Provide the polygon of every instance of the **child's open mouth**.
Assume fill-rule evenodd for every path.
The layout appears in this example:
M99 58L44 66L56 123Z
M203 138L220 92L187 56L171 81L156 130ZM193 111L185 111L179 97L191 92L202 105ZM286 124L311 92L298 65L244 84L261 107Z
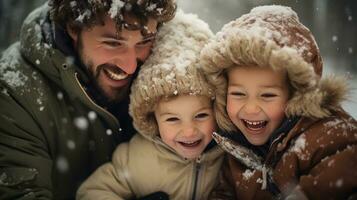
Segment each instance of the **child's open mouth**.
M199 145L200 144L202 140L200 139L201 140L193 141L189 141L181 142L183 141L179 142L182 146L189 148L195 147Z
M265 120L259 121L251 121L243 119L242 120L242 121L246 128L252 131L259 131L264 128L265 128L268 122L269 121L263 121Z

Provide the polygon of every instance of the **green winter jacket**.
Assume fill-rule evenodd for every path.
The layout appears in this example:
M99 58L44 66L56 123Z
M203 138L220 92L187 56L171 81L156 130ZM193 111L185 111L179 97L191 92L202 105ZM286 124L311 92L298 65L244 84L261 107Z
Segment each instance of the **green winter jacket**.
M122 137L126 138L125 131L121 131L118 120L110 113L93 102L86 93L79 81L86 82L88 78L83 70L74 64L73 59L64 55L60 50L52 48L51 44L46 43L44 39L47 33L43 32L44 28L52 27L45 20L48 15L49 5L45 5L30 14L23 24L20 36L20 41L14 44L3 53L0 62L0 199L74 199L77 188L86 177L100 165L110 160L113 151Z

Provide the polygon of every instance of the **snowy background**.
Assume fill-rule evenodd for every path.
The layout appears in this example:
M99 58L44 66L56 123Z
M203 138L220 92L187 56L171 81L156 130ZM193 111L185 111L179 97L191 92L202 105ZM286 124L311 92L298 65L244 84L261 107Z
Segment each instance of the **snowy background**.
M352 91L348 101L344 103L343 107L357 119L357 0L177 0L179 7L185 11L195 13L209 24L211 28L214 32L218 31L224 24L248 12L255 6L271 4L277 4L289 6L296 11L302 21L314 34L321 51L324 62L324 75L334 73L350 77L350 84ZM23 20L31 10L45 2L45 0L0 0L0 53L10 44L18 39L19 31Z

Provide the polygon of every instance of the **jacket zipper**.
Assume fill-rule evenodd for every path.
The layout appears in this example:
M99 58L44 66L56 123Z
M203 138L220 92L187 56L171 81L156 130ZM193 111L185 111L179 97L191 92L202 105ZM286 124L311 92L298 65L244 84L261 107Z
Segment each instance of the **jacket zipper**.
M81 84L80 83L77 76L77 73L75 73L75 78L77 83L80 87L80 88L85 95L88 100L96 107L100 110L108 115L116 122L117 126L119 126L119 121L109 112L100 106L95 103L88 95Z
M198 182L199 176L201 165L201 157L198 157L196 160L195 164L194 175L194 180L193 191L191 200L195 200L196 199L197 189Z

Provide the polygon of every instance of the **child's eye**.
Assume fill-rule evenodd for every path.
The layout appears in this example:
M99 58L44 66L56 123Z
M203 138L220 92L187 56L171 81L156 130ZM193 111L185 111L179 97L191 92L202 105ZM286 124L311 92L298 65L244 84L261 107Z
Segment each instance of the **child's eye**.
M273 93L265 93L261 95L261 96L265 98L270 98L278 96L277 95Z
M176 117L171 117L169 118L168 118L164 121L170 122L174 122L180 120Z
M245 94L241 92L230 92L229 94L233 96L237 96L242 97L240 96L245 96Z
M195 118L198 119L202 119L207 117L210 115L207 113L200 113L196 115Z

